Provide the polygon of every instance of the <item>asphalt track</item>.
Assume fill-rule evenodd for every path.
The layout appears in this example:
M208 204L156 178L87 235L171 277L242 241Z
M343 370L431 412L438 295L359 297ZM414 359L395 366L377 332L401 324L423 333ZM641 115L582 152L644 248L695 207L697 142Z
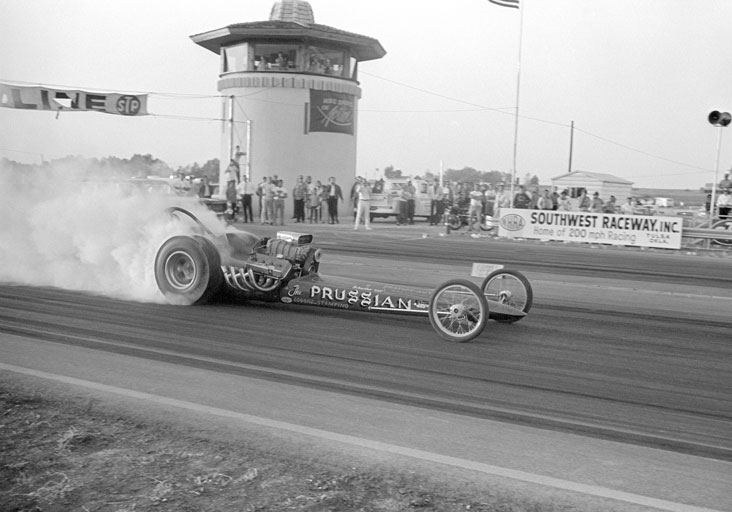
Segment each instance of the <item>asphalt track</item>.
M449 278L469 276L472 261L501 264L524 271L536 289L534 307L527 318L511 326L490 322L483 335L469 344L452 344L437 337L426 318L378 315L275 304L248 303L234 296L205 307L182 308L155 304L142 304L54 289L0 285L0 357L5 370L22 368L102 383L105 378L64 359L64 353L104 354L111 373L115 358L166 365L169 377L156 373L148 388L130 383L123 387L153 393L182 369L218 378L247 380L252 390L260 383L267 383L262 393L275 395L280 385L331 401L363 400L389 409L440 418L446 415L465 427L466 439L489 423L499 432L506 426L607 445L603 460L628 448L639 465L662 454L706 481L705 491L664 491L664 483L608 485L616 492L667 500L660 503L627 502L677 510L732 510L729 493L732 469L732 260L727 253L690 253L471 238L460 234L445 235L442 229L416 225L401 229L376 224L374 232L354 232L346 226L319 226L312 230L325 253L322 274L355 275L376 281L430 288ZM321 411L279 418L327 431L351 432L339 420L323 421ZM533 459L531 473L580 482L572 467L578 455L559 454L565 468L549 476ZM358 439L380 439L377 426L365 427L369 418L361 418ZM400 427L391 425L390 446L407 446L410 442L395 433ZM522 455L520 442L509 458L517 471ZM452 453L448 445L433 451L470 460L466 453ZM605 487L607 476L595 474L592 481ZM488 440L472 439L476 452ZM263 235L272 231L258 225L251 229ZM257 417L268 416L266 408L254 411ZM686 474L690 488L700 484ZM205 398L180 397L205 404ZM55 363L41 355L53 352ZM483 463L497 461L485 453ZM564 446L558 437L549 446Z

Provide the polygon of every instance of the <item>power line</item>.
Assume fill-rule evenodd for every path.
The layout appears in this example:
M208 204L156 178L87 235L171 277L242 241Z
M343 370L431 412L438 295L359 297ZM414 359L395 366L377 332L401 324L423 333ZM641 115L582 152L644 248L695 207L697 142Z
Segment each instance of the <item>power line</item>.
M91 90L101 92L121 92L118 90L114 90L100 87L74 86L36 82L32 82L6 79L0 76L0 82L5 83L9 83L27 86L42 87L55 89L76 90ZM172 97L188 99L204 99L221 98L221 95L208 95L188 93L171 93L165 92L143 91L126 90L125 92L133 94L144 94L165 97Z
M483 106L439 93L400 82L369 73L361 71L364 74L391 83L437 97L477 107L477 110L486 111L492 111L503 114L513 116L514 114L506 110L515 110L515 107L509 107L495 108ZM663 161L689 168L699 170L705 172L709 172L712 170L667 158L617 142L583 129L577 128L575 124L574 129L587 135L628 150ZM519 115L519 118L536 122L569 128L569 124L523 115ZM447 112L445 111L405 111L402 112ZM664 176L674 175L664 173ZM452 112L463 112L461 111L449 111ZM400 112L398 111L388 111L391 112ZM676 175L683 175L683 173Z
M383 113L456 113L483 112L488 111L504 115L513 116L515 107L490 107L439 93L398 81L361 71L361 73L395 85L436 97L474 107L470 109L433 109L419 110L409 109L387 110L365 109L362 112ZM704 172L712 172L708 169L671 159L639 149L580 128L575 125L574 129L586 135L633 152L676 165ZM180 93L141 91L126 91L131 93L183 99L222 99L232 95L210 95L187 93ZM203 117L150 113L152 117L184 121L217 122L230 122L232 120L214 117ZM0 77L0 82L29 85L33 86L74 90L88 88L75 86L11 80ZM253 93L233 96L237 98L247 98L252 101L258 101L267 103L300 107L300 105L272 100L253 98L262 92L258 91ZM569 128L570 124L524 115L518 115L522 119L565 128ZM240 110L248 120L247 114L240 103L236 102ZM109 89L91 87L92 90L113 92ZM235 121L235 125L246 124L246 121ZM664 173L664 176L684 174L668 174Z

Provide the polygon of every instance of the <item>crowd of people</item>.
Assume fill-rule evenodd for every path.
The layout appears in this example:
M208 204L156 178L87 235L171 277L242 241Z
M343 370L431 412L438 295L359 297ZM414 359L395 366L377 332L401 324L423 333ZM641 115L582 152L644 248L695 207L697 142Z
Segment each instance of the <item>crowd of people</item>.
M530 192L525 185L517 185L512 199L509 184L476 183L435 179L427 185L426 193L430 200L429 225L437 225L443 222L445 213L452 208L468 216L470 229L475 230L475 226L486 216L499 218L501 208L507 208L632 214L637 213L640 203L632 197L627 197L624 203L618 204L614 195L604 201L596 191L590 196L584 188L578 197L571 198L568 190L559 192L556 187L542 189L532 185ZM259 222L263 224L285 225L285 201L291 196L294 223L319 223L340 224L339 205L345 200L342 189L333 176L324 182L300 174L291 189L285 187L284 180L275 175L265 177L258 183L252 183L245 174L240 176L235 160L224 173L227 209L233 213L232 221L238 217L245 223ZM395 190L385 191L385 180L370 181L358 176L351 189L350 198L353 207L354 229L358 230L362 224L369 230L372 195L387 192L394 194ZM409 178L396 189L394 209L397 214L397 225L414 224L417 189ZM180 195L190 195L204 198L211 197L213 189L206 176L197 181L181 175L173 186ZM726 174L716 202L721 217L728 217L732 209L732 182ZM425 192L422 182L421 198Z
M284 180L275 175L262 178L258 184L251 183L245 175L237 185L236 180L227 180L227 200L235 214L240 211L244 224L258 221L262 224L285 225L285 203L288 197L292 197L293 213L291 220L295 223L323 223L336 224L340 223L338 209L339 203L343 201L342 189L334 177L330 177L326 183L300 175L291 189L285 188ZM254 216L254 206L255 202L257 206L257 217Z
M599 192L594 192L591 197L584 188L578 197L572 199L566 189L560 193L555 186L552 191L545 189L540 194L538 186L534 188L532 192L528 192L525 186L521 185L515 195L513 203L513 208L567 211L581 211L597 213L618 213L633 214L638 202L631 197L627 197L626 203L619 205L615 196L611 195L606 201L601 198Z

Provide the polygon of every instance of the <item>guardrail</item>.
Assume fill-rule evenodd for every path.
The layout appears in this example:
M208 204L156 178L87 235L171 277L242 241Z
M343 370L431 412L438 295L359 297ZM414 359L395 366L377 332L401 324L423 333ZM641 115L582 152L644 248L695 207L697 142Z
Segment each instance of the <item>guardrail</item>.
M732 231L723 229L701 228L693 228L683 227L682 238L688 238L703 241L706 249L712 247L712 241L718 241L719 245L715 244L716 248L725 249L732 249Z

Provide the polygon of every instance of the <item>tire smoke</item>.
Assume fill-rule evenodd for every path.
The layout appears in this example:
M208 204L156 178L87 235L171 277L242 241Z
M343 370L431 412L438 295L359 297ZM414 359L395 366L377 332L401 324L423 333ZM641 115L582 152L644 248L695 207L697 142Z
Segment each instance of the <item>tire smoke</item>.
M181 198L161 192L155 192L144 186L135 185L127 178L109 178L109 169L77 169L56 164L20 170L0 168L0 282L25 285L54 287L146 302L163 302L154 277L154 260L157 250L168 237L181 232L180 222L165 214L165 208L174 205L183 205L208 224L222 224L212 212L192 198Z

